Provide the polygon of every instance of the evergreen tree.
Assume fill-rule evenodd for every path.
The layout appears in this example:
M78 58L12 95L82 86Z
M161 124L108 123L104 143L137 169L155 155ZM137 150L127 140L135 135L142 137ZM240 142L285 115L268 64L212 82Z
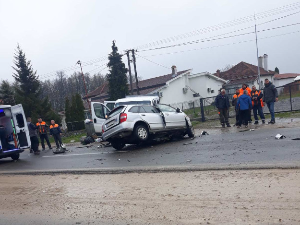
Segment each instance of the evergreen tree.
M275 69L275 71L278 75L279 74L279 70L277 66Z
M65 110L66 122L72 122L71 118L70 103L69 98L66 98L65 103Z
M109 59L109 63L107 64L109 68L109 72L106 77L108 82L109 82L109 91L108 91L110 98L110 100L117 100L117 99L125 97L126 94L128 94L127 78L126 74L127 72L127 68L126 70L125 65L122 61L122 56L118 53L118 49L116 46L114 41L113 40L112 51L108 58Z
M85 110L84 105L81 97L78 93L75 95L76 109L76 121L82 121L85 119L84 112L84 108Z
M76 99L74 94L71 99L70 112L70 121L72 122L76 121Z
M15 105L14 94L14 89L12 85L7 81L3 80L0 86L0 99L1 99L3 104L6 105Z
M36 75L36 71L33 70L30 60L27 61L25 54L22 50L18 45L16 51L14 55L14 64L13 69L16 71L13 75L18 85L16 85L15 96L16 103L21 103L24 109L26 116L30 116L34 118L38 118L37 112L40 105L39 92L40 88L40 84L38 80L38 76Z

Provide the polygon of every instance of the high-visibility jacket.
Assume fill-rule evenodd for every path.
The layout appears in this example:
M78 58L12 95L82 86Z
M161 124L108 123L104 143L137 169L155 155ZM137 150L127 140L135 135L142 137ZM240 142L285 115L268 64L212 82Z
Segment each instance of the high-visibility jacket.
M50 135L56 135L62 133L58 124L53 124L55 125L50 125Z
M249 91L248 92L248 94L247 95L251 97L251 89L248 87L247 86L245 90ZM242 87L240 90L240 96L244 94L244 90Z
M232 102L232 106L236 106L237 104L238 96L239 98L240 94L239 95L235 94L233 96Z
M252 106L257 105L259 105L260 103L261 107L264 107L263 98L262 100L263 96L264 95L260 92L262 91L255 90L257 91L251 91ZM254 100L254 98L257 98L257 100Z
M47 134L46 126L47 127L49 126L45 124L47 123L43 121L41 123L37 122L39 123L36 123L36 126L38 129L39 134Z

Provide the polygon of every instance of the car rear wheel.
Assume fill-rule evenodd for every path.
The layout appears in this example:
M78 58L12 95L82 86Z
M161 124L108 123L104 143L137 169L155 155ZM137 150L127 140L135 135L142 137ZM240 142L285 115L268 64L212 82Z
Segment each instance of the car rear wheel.
M18 153L14 154L10 157L14 160L18 160L20 156L20 154Z
M111 142L112 147L116 149L116 150L120 150L124 148L125 145L126 144L120 141L117 142Z
M187 133L190 138L193 138L195 136L195 132L193 126L189 126L187 123Z
M149 136L149 132L146 126L142 124L138 125L137 125L134 132L136 138L140 141L145 141L147 140Z

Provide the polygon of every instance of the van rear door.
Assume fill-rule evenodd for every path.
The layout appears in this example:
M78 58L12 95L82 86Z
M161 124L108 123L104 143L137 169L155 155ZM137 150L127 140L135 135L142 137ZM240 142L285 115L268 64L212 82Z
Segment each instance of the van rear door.
M110 111L104 104L97 102L91 102L92 120L93 118L94 128L97 135L103 134L102 133L102 126L105 120L105 115L109 113Z
M18 142L20 149L25 149L30 147L31 143L30 139L29 132L25 116L22 105L20 104L16 105L11 107L12 116L14 123L15 127L15 131L18 139Z

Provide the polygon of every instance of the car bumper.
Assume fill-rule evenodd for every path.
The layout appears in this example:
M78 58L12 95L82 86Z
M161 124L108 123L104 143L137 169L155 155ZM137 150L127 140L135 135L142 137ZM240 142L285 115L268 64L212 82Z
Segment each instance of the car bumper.
M15 154L21 153L25 150L23 149L12 149L14 150L0 151L0 159L3 158L9 157Z
M104 132L102 135L103 140L107 140L111 138L117 138L115 137L121 138L127 136L132 133L132 132L134 128L134 123L130 122L125 122L120 124Z

